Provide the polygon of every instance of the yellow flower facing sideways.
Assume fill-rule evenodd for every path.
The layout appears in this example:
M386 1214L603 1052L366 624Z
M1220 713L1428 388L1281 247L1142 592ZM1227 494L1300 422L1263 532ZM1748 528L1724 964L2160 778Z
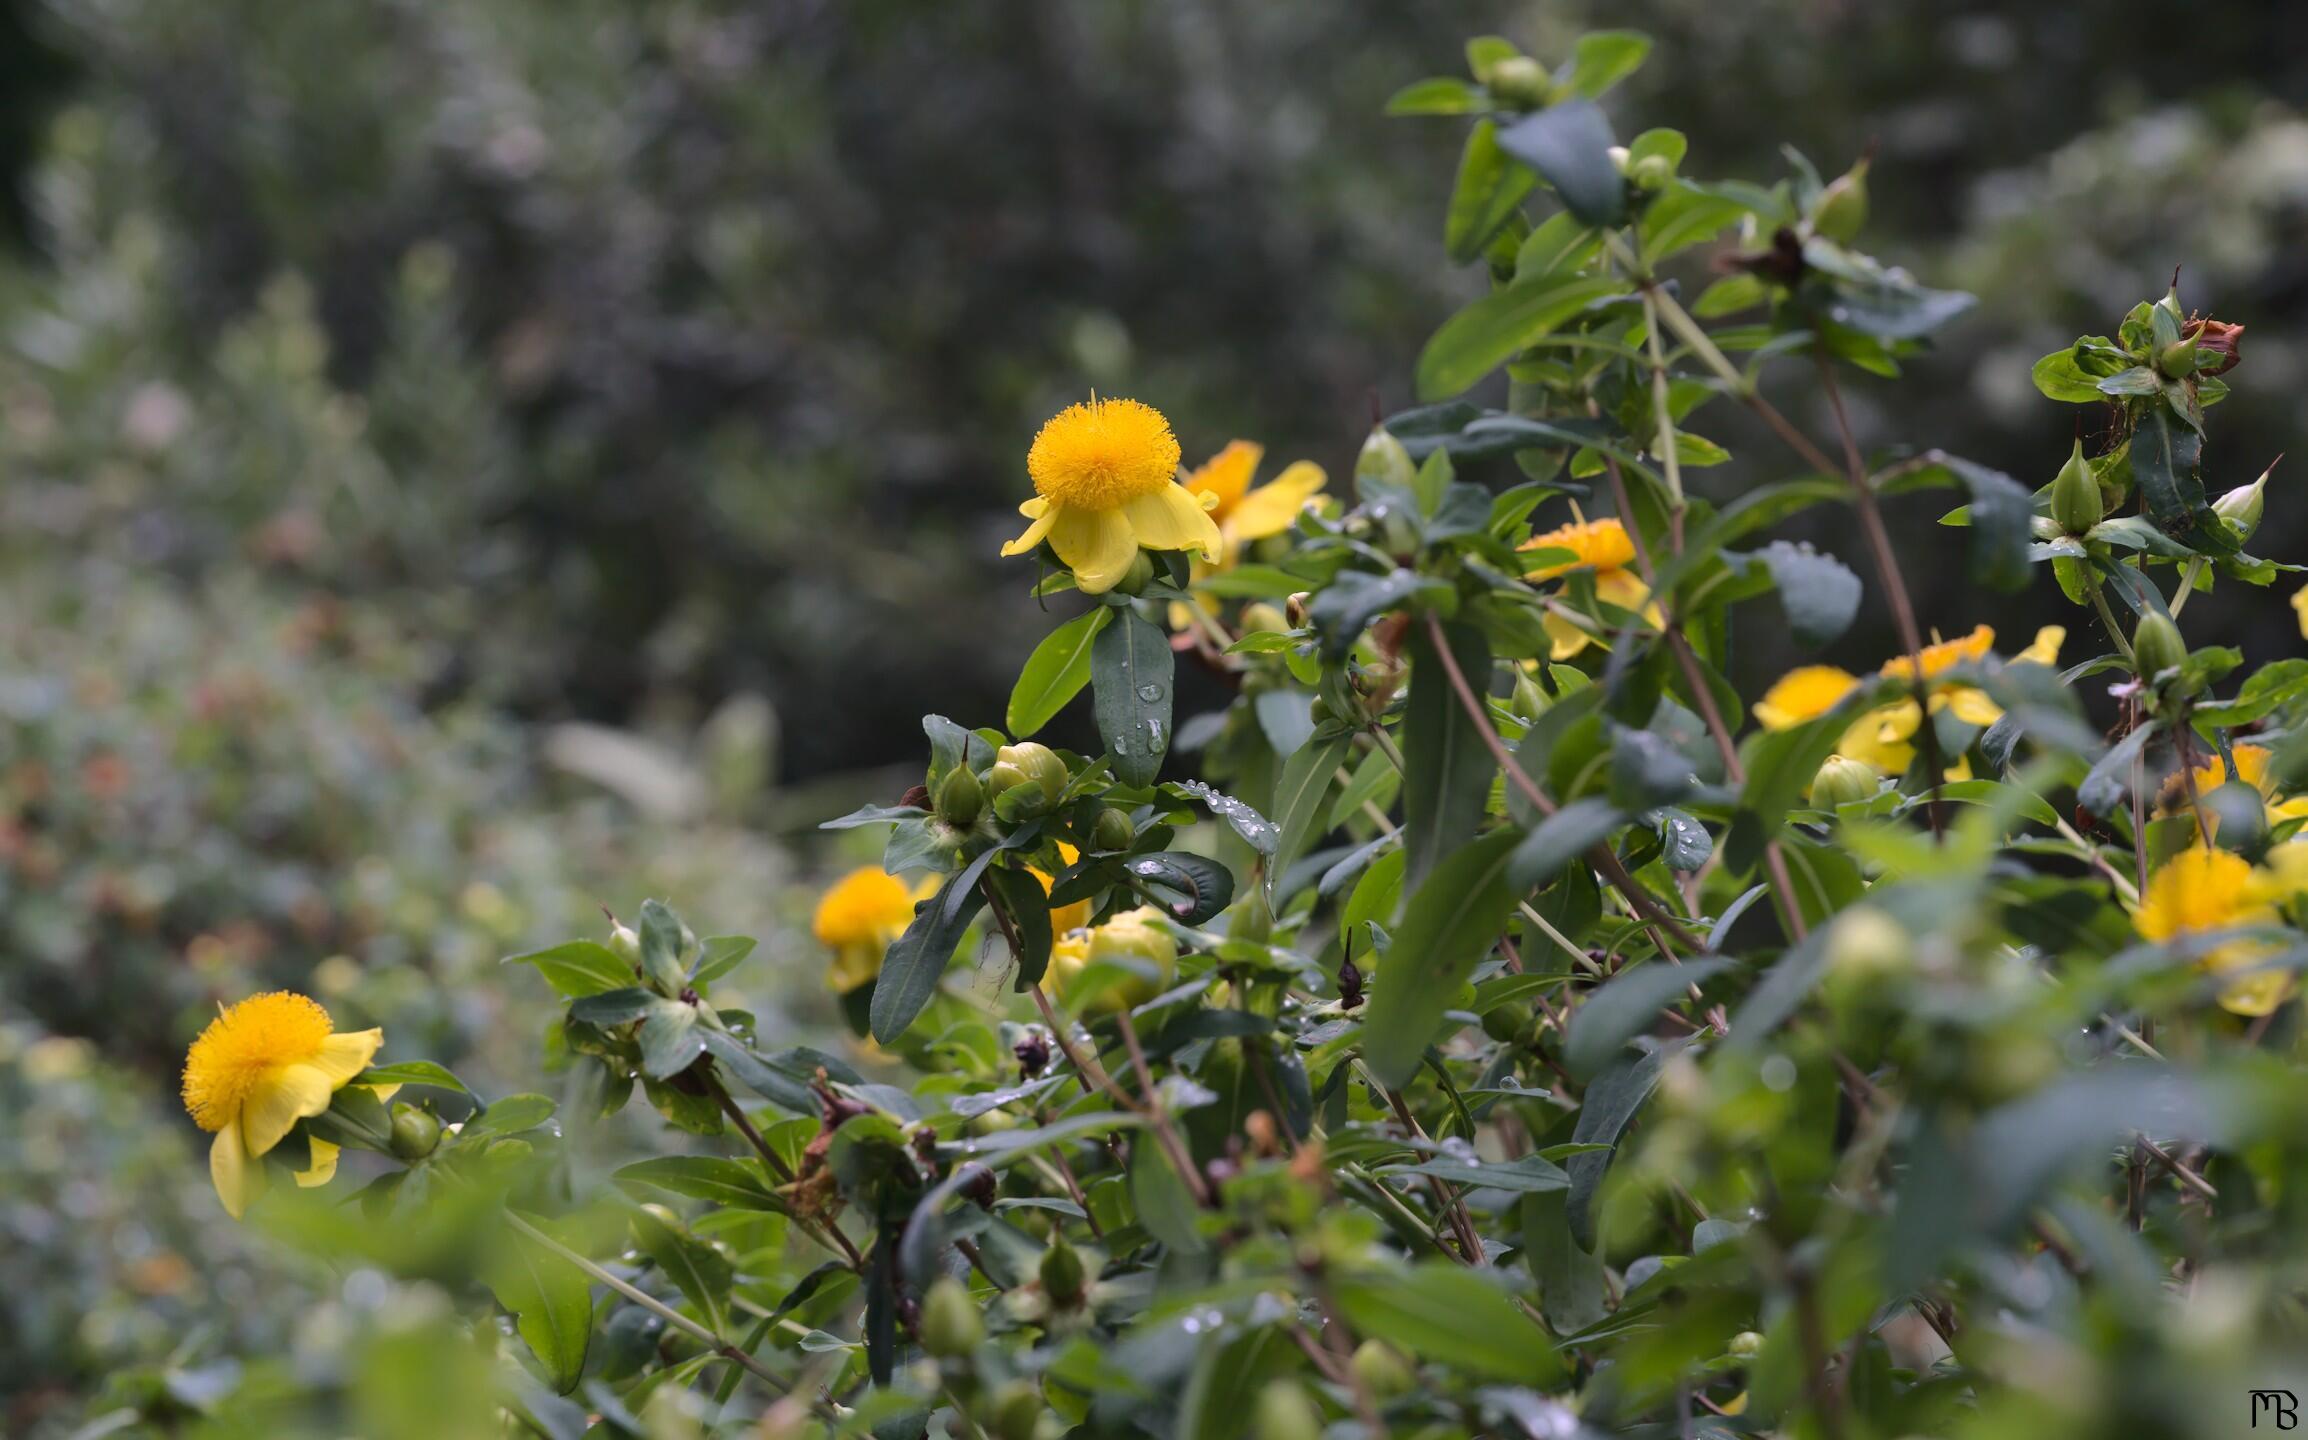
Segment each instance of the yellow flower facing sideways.
M1520 548L1524 550L1569 550L1577 556L1576 560L1541 566L1524 577L1534 582L1555 579L1580 570L1592 571L1597 600L1641 616L1655 628L1664 624L1662 614L1650 601L1650 590L1632 567L1638 555L1632 538L1618 518L1589 521L1580 519L1529 539ZM1588 629L1550 609L1542 621L1553 642L1552 659L1559 661L1575 656L1594 642Z
M1776 682L1752 710L1757 720L1768 730L1790 729L1826 714L1861 684L1858 677L1833 665L1799 666ZM1841 756L1866 763L1888 776L1903 775L1915 757L1914 737L1921 725L1922 709L1910 698L1873 708L1857 717L1836 744ZM1921 651L1922 675L1930 683L1931 710L1949 709L1968 724L1991 726L2003 713L1983 689L1956 681L1939 682L1937 678L1960 663L1990 659L1995 631L1983 624L1957 640L1936 642ZM2010 663L2055 664L2065 637L2065 627L2047 626ZM1885 663L1878 673L1889 678L1911 679L1917 671L1908 656L1900 655ZM1968 778L1967 764L1959 761L1948 773L1950 779Z
M210 1156L211 1178L228 1213L239 1219L263 1186L262 1158L280 1144L298 1121L326 1112L336 1091L366 1069L382 1044L382 1029L337 1034L326 1011L310 998L287 991L255 995L221 1011L190 1047L182 1079L182 1100L199 1127L214 1134ZM299 1186L321 1185L333 1177L339 1148L315 1137L310 1168L296 1175ZM377 1087L381 1098L397 1087Z
M1309 461L1294 462L1268 483L1254 488L1251 483L1264 453L1263 446L1237 438L1188 476L1184 486L1202 500L1223 541L1219 566L1229 565L1242 545L1283 533L1293 524L1306 503L1325 488L1326 476L1321 467Z
M2308 815L2308 796L2287 796L2280 792L2270 771L2271 753L2265 746L2240 742L2230 747L2235 764L2235 779L2256 789L2264 799L2267 823L2270 827ZM2199 797L2228 782L2230 778L2226 764L2216 752L2192 771L2193 789ZM2188 783L2176 774L2165 784L2161 805L2165 814L2181 813L2188 805Z
M825 977L829 988L843 995L876 980L887 949L913 921L916 904L935 890L934 877L913 887L873 865L855 869L835 883L820 899L813 920L813 931L818 941L834 953Z
M2308 885L2308 868L2285 854L2296 847L2277 846L2268 868L2255 868L2240 855L2198 845L2169 858L2151 876L2134 915L2136 931L2148 940L2162 942L2193 934L2280 923L2279 903ZM2295 991L2297 981L2291 970L2254 970L2284 947L2266 940L2242 939L2217 945L2197 962L2206 972L2219 975L2245 971L2221 991L2219 1005L2234 1014L2257 1017L2271 1013ZM2297 852L2308 861L2308 847Z
M1032 524L1001 550L1006 557L1026 553L1047 540L1084 593L1099 594L1111 589L1127 575L1141 549L1196 551L1204 561L1217 562L1223 547L1222 535L1199 497L1177 482L1181 449L1161 412L1135 400L1094 398L1060 412L1042 427L1028 453L1028 472L1038 494L1019 507Z
M1113 1013L1145 1003L1163 990L1175 973L1178 947L1169 934L1150 923L1160 917L1153 907L1140 907L1112 915L1104 924L1088 930L1075 930L1055 938L1044 982L1070 1004L1076 1004L1073 993L1079 976L1090 964L1130 958L1153 966L1160 979L1136 974L1108 983L1086 1001L1088 1011Z

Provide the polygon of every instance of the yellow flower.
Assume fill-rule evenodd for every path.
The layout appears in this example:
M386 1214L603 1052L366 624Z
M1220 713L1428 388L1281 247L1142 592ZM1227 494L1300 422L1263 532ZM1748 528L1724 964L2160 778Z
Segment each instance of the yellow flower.
M1768 730L1786 730L1827 714L1859 685L1858 678L1836 666L1816 665L1796 668L1778 680L1752 708L1756 719ZM1903 774L1915 757L1913 738L1920 726L1923 712L1913 699L1903 699L1860 714L1837 744L1838 754L1864 761L1888 776ZM1995 632L1983 624L1960 640L1937 642L1922 651L1922 673L1929 681L1960 663L1989 658ZM1949 708L1969 724L1991 725L2003 712L1980 688L1952 681L1932 687L1931 709ZM2048 626L2011 663L2054 664L2065 637L2064 627ZM1879 673L1890 678L1910 679L1917 671L1906 656L1888 660ZM1948 772L1949 778L1963 778L1967 772L1963 761Z
M2257 871L2238 854L2197 845L2170 858L2151 877L2134 914L2135 928L2145 939L2161 942L2192 934L2275 923L2279 916L2271 900L2286 889L2288 870ZM2268 1015L2292 993L2296 981L2289 971L2262 971L2242 976L2220 993L2219 1004L2233 1013L2251 1016ZM2264 941L2241 940L2219 945L2201 957L2200 967L2213 974L2252 969L2281 948Z
M1093 911L1092 901L1085 899L1050 909L1050 924L1054 935L1062 935L1088 925ZM1079 858L1078 848L1061 841L1057 847L1064 862L1071 867ZM1029 872L1040 881L1046 896L1054 887L1054 877L1029 867Z
M1790 729L1827 713L1858 685L1857 677L1835 666L1810 665L1792 670L1775 683L1753 707L1754 716L1768 731Z
M1140 907L1112 915L1105 924L1089 930L1076 930L1055 938L1044 981L1070 1003L1075 1003L1072 992L1082 971L1093 963L1129 959L1149 964L1158 972L1160 979L1135 974L1110 981L1086 1001L1088 1011L1113 1013L1147 1002L1176 974L1177 942L1151 923L1160 913L1151 907Z
M182 1101L200 1128L215 1133L210 1155L211 1178L228 1213L238 1219L262 1186L262 1166L254 1163L278 1146L298 1121L327 1111L334 1093L367 1067L382 1044L381 1028L338 1035L325 1009L307 997L287 992L258 994L222 1011L190 1046L182 1080ZM298 1177L300 1185L324 1183L335 1170L336 1146L315 1140L311 1168Z
M1205 560L1216 561L1223 546L1218 528L1195 495L1176 482L1181 450L1161 412L1134 400L1093 400L1070 406L1044 425L1029 450L1028 470L1038 495L1019 506L1033 524L1001 550L1005 556L1025 553L1047 539L1085 593L1103 594L1124 578L1142 548L1198 551Z
M1261 445L1237 438L1202 466L1191 472L1184 485L1207 505L1224 543L1222 554L1231 557L1238 545L1282 533L1291 526L1309 499L1325 488L1326 476L1321 467L1306 461L1295 462L1269 483L1253 488L1251 482L1264 453Z
M1631 567L1636 559L1635 543L1619 519L1608 518L1592 521L1578 520L1533 537L1519 548L1526 550L1561 549L1572 551L1577 559L1543 566L1526 574L1526 579L1543 582L1582 569L1593 571L1595 595L1604 603L1640 615L1653 626L1663 626L1663 615L1650 601L1649 589ZM1553 642L1551 659L1567 660L1587 648L1593 638L1583 626L1550 611L1542 621Z
M833 885L819 901L812 924L816 939L835 953L826 975L828 986L838 993L847 993L875 980L887 949L913 921L917 903L935 890L934 878L913 887L873 865L855 869Z
M2285 796L2280 792L2270 772L2272 753L2262 745L2242 743L2230 747L2235 763L2235 779L2256 789L2263 796L2267 824L2271 827L2308 814L2308 796ZM2216 752L2192 771L2193 790L2200 797L2230 780L2227 765ZM2183 812L2188 804L2188 782L2176 773L2164 783L2159 809L2165 816ZM2217 816L2206 816L2216 835Z
M2290 602L2295 610L2303 637L2308 639L2308 586L2303 586L2300 590L2296 591Z

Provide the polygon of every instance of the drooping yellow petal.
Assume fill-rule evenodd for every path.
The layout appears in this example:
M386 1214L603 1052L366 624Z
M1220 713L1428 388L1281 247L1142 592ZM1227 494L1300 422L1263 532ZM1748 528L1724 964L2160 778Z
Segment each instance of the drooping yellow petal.
M1190 473L1185 485L1190 491L1211 496L1215 502L1211 512L1216 520L1225 520L1249 490L1250 483L1263 456L1263 447L1255 442L1237 439L1231 442L1203 465Z
M1271 482L1248 493L1225 518L1225 530L1237 541L1254 541L1282 533L1293 525L1308 500L1324 489L1327 477L1321 466L1301 460L1289 466Z
M295 1182L301 1188L315 1188L327 1185L337 1172L341 1147L316 1137L310 1139L311 1163L308 1169L294 1173Z
M1656 628L1664 628L1664 618L1658 606L1650 602L1650 589L1632 570L1612 569L1598 572L1594 581L1597 598L1603 602L1643 617L1645 622Z
M1017 537L1003 545L1000 553L1006 558L1031 551L1046 537L1063 511L1063 505L1054 505L1038 496L1020 505L1020 512L1029 516L1033 522Z
M1079 588L1086 594L1103 594L1126 576L1139 550L1133 526L1121 510L1084 510L1060 505L1048 536L1061 561L1073 572Z
M326 1072L311 1063L298 1063L282 1066L258 1079L246 1101L239 1120L247 1153L258 1158L275 1148L297 1121L327 1111L335 1088Z
M1848 672L1832 665L1801 666L1780 678L1753 707L1754 716L1766 729L1779 730L1791 728L1828 712L1857 686L1858 680Z
M2294 593L2291 603L2296 612L2303 638L2308 638L2308 585Z
M367 1068L384 1042L381 1027L359 1032L335 1033L322 1042L318 1052L310 1063L329 1078L332 1090L343 1085Z
M1956 640L1940 641L1923 647L1920 653L1923 678L1933 678L1958 664L1982 660L1992 651L1995 632L1992 627L1981 623L1969 634ZM1888 677L1914 679L1916 667L1910 657L1901 654L1883 664L1880 673Z
M1972 686L1952 685L1932 698L1935 711L1941 708L1950 709L1966 723L1985 727L1993 725L2002 717L2004 711L1982 690Z
M1136 536L1137 545L1154 550L1194 550L1206 561L1216 561L1223 544L1219 529L1195 494L1181 485L1170 485L1155 493L1125 502L1121 511Z
M242 1217L248 1205L262 1189L261 1167L254 1165L245 1151L240 1123L236 1120L227 1123L216 1131L211 1147L210 1164L212 1181L227 1213L236 1220Z
M1549 657L1556 662L1572 659L1594 642L1594 637L1579 623L1551 605L1542 616L1542 626L1553 641Z
M2049 625L2040 628L2033 642L2016 656L2013 660L2036 663L2048 667L2056 666L2067 634L2065 626Z

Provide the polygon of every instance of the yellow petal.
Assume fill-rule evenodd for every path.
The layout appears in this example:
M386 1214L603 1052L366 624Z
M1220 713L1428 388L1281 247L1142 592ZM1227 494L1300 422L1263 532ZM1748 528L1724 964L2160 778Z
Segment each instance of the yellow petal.
M1160 550L1197 550L1205 560L1216 560L1223 542L1219 529L1194 494L1181 485L1170 485L1155 493L1127 501L1121 508L1141 547Z
M216 1132L211 1148L210 1163L212 1181L227 1213L236 1220L242 1217L248 1205L262 1189L261 1167L254 1165L245 1151L240 1124L236 1119L228 1122Z
M1291 528L1307 501L1324 488L1327 478L1321 467L1307 460L1291 464L1271 482L1250 492L1233 508L1227 519L1226 529L1237 540L1248 541L1266 538Z
M1263 447L1253 442L1238 439L1231 442L1214 457L1189 475L1186 484L1191 492L1209 495L1215 503L1216 514L1222 517L1228 515L1249 489L1250 482L1263 455Z
M2064 626L2051 625L2039 628L2034 641L2024 650L2013 658L2017 661L2026 661L2049 667L2056 666L2067 633Z
M322 1044L319 1052L310 1063L327 1075L333 1088L342 1086L369 1066L383 1042L381 1027L364 1031L331 1034Z
M2234 1014L2256 1018L2270 1014L2290 996L2295 986L2295 978L2290 972L2264 971L2252 974L2224 988L2218 998L2219 1007Z
M367 1089L380 1103L388 1101L403 1087L398 1082L393 1084L377 1085L361 1087Z
M2297 614L2303 638L2308 638L2308 585L2295 592L2291 602Z
M1592 643L1592 638L1584 628L1550 608L1542 617L1542 625L1553 641L1550 658L1556 661L1563 661L1573 658Z
M1074 573L1079 590L1092 595L1107 592L1125 576L1139 551L1132 525L1121 510L1088 510L1062 506L1054 508L1054 521L1048 536L1060 559Z
M251 1090L239 1118L248 1154L260 1157L274 1148L298 1120L327 1111L335 1088L326 1072L312 1064L298 1063L279 1067L259 1079Z
M338 1166L340 1147L324 1140L313 1138L309 1141L311 1149L311 1164L308 1169L295 1173L294 1178L299 1188L314 1188L327 1185L333 1178Z
M1766 729L1779 730L1791 728L1825 713L1842 700L1857 684L1857 679L1848 672L1834 666L1814 665L1793 670L1772 685L1763 698L1754 705L1753 714Z
M1022 534L1002 546L1001 556L1008 557L1028 552L1040 544L1066 512L1063 506L1052 506L1039 496L1020 505L1021 514L1030 514L1032 522Z
M1949 708L1966 723L1982 726L1992 726L2002 717L2003 711L1982 689L1966 686L1953 686L1933 698L1934 709Z

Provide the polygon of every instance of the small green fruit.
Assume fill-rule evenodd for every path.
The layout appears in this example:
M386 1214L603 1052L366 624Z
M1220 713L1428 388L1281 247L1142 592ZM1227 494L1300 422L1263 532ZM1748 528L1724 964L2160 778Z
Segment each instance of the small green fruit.
M1827 970L1830 990L1868 993L1906 974L1914 964L1914 943L1904 927L1881 909L1870 905L1857 905L1836 917L1827 942Z
M984 787L976 775L965 766L956 766L940 785L935 804L937 814L948 824L957 827L967 827L977 819L984 802Z
M2080 536L2086 534L2099 524L2105 513L2098 482L2085 459L2079 439L2073 442L2071 456L2055 477L2050 498L2051 516L2065 534Z
M1531 57L1516 55L1499 60L1491 68L1485 83L1487 88L1495 98L1513 107L1528 109L1541 108L1552 103L1555 97L1555 88L1544 67Z
M1287 632L1291 627L1282 609L1267 601L1256 601L1245 606L1240 617L1240 628L1243 634L1266 632Z
M1876 771L1864 762L1839 755L1830 755L1815 776L1810 789L1810 798L1814 807L1823 810L1833 810L1843 804L1866 800L1877 794L1880 784Z
M1116 807L1106 807L1099 812L1092 829L1091 844L1093 849L1099 851L1125 851L1135 839L1135 826L1127 813Z
M1351 1363L1356 1374L1376 1398L1383 1401L1409 1393L1417 1384L1417 1373L1400 1351L1379 1339L1366 1339L1353 1352Z
M1482 1028L1491 1039L1511 1044L1522 1035L1534 1017L1530 1006L1511 1001L1485 1012L1482 1018Z
M1863 156L1844 174L1828 185L1822 192L1812 215L1812 233L1839 243L1846 243L1856 238L1868 219L1869 202L1866 178L1871 161Z
M1633 162L1627 176L1641 190L1654 193L1664 190L1675 178L1674 164L1665 155L1649 154Z
M1254 883L1232 909L1228 930L1228 938L1262 945L1270 942L1274 921L1273 910L1264 885Z
M962 1283L949 1276L934 1282L923 1299L920 1328L921 1345L932 1356L950 1358L968 1355L984 1342L986 1332L981 1310Z
M629 964L639 965L641 953L638 934L634 929L620 922L613 921L613 926L607 945L614 954Z
M1044 1253L1039 1266L1039 1275L1046 1297L1054 1304L1064 1308L1070 1308L1080 1303L1086 1291L1087 1269L1080 1255L1060 1234Z
M1295 1380L1279 1379L1266 1384L1255 1401L1250 1430L1253 1440L1320 1440L1323 1428L1319 1415L1303 1387Z
M2182 665L2187 657L2186 645L2174 622L2164 614L2152 612L2141 617L2133 637L2135 672L2142 680L2149 681Z
M996 1391L991 1404L993 1429L1000 1440L1033 1440L1040 1421L1047 1407L1041 1390L1034 1382L1021 1378L1007 1382Z
M2240 538L2249 539L2256 530L2264 514L2264 491L2269 475L2264 474L2250 485L2232 489L2221 495L2213 504L2215 512L2238 528Z
M1734 1335L1727 1344L1728 1353L1737 1356L1752 1356L1760 1353L1765 1343L1765 1338L1760 1332L1744 1331Z
M1532 675L1518 670L1511 700L1511 708L1516 717L1528 723L1533 722L1550 708L1551 703Z
M428 1112L404 1103L393 1106L389 1142L392 1153L404 1162L414 1162L431 1154L437 1146L442 1128L438 1120Z

